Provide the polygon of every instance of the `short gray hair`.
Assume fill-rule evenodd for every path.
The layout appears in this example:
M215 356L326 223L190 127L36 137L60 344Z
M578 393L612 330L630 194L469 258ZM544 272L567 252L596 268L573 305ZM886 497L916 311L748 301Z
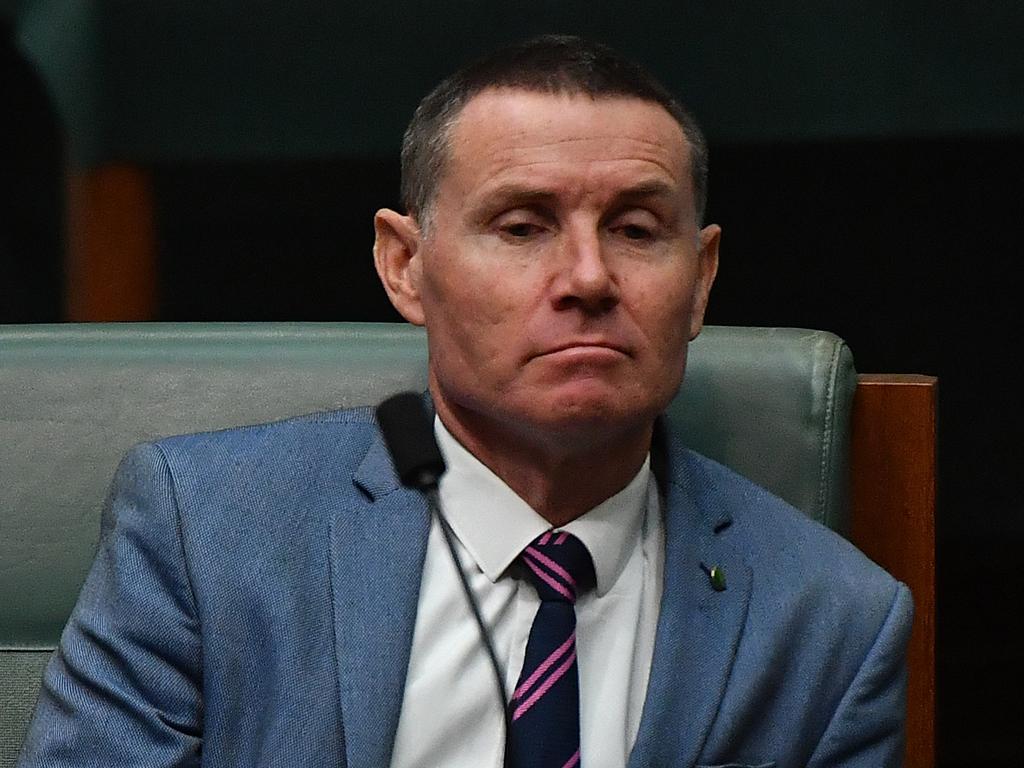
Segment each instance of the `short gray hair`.
M445 79L420 102L404 135L401 154L401 199L407 213L416 218L422 229L428 229L437 190L450 153L450 133L462 110L471 99L485 90L505 88L552 94L585 95L595 98L620 97L634 98L660 105L678 122L689 145L693 195L698 225L703 221L707 198L708 150L702 131L692 116L652 74L607 46L566 35L542 35L499 50L469 65Z

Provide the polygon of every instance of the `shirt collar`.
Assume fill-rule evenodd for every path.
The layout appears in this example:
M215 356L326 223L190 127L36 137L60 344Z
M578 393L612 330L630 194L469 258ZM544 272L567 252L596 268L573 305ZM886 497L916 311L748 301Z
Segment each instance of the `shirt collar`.
M436 416L433 428L448 468L440 482L439 491L444 514L460 541L491 582L496 582L526 546L552 526L452 436ZM651 477L649 455L635 476L622 490L559 530L568 530L585 544L594 562L598 597L607 593L618 579L640 537L646 508L648 487Z

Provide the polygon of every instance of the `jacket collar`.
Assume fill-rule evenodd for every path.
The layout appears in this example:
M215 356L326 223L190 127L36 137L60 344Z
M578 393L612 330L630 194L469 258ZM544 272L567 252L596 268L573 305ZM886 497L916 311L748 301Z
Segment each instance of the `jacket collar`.
M727 540L732 518L725 509L696 504L695 456L677 442L662 418L656 426L651 463L664 501L666 545L663 594L648 689L639 731L629 764L630 768L652 765L687 765L695 763L721 704L746 617L752 583L750 569ZM353 482L366 496L366 503L335 516L330 529L331 573L339 686L348 764L352 768L372 768L389 763L402 702L430 523L429 512L421 495L400 487L386 448L378 432L353 476ZM725 589L716 589L708 572L713 566L725 574Z
M676 440L662 419L656 428L652 459L664 502L666 544L663 594L647 694L638 734L629 764L630 768L653 765L691 765L696 762L721 704L747 615L752 579L750 568L728 541L732 519L728 510L697 503L696 457ZM724 590L711 579L712 567L725 576Z
M340 701L347 761L349 768L376 768L389 764L403 696L430 523L429 513L423 497L400 486L382 437L376 432L369 449L353 476L354 483L366 494L364 502L333 516L329 537L333 615Z

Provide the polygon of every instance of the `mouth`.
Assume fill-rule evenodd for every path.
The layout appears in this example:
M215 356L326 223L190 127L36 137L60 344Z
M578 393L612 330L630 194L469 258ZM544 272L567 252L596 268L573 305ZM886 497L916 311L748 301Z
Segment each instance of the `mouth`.
M611 341L600 339L581 339L558 344L546 349L537 356L541 357L551 355L619 355L630 356L630 352L625 346Z

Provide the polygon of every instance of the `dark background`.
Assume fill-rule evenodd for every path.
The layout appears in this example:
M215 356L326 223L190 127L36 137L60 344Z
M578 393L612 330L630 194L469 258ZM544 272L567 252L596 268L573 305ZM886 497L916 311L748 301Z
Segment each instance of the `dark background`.
M68 3L14 3L0 34L0 322L49 322L62 320L63 180L69 171L127 159L152 170L156 195L161 320L395 320L371 269L372 212L397 204L399 135L419 95L456 64L498 42L538 31L582 31L611 43L653 67L701 116L711 139L710 219L724 226L722 266L707 318L711 324L822 327L848 339L861 372L913 372L939 375L938 661L940 766L1019 765L1024 753L1020 634L1022 519L1018 481L1023 421L1015 369L1022 342L1020 234L1024 213L1024 5L981 2L959 12L924 3L816 4L786 3L772 10L741 13L710 3L633 3L624 17L580 3L527 3L533 15L451 0L427 11L397 3L375 9L305 1L316 11L297 20L283 4L218 1L187 13L188 3L109 2L95 19L71 13ZM90 67L81 67L81 29L104 43Z

